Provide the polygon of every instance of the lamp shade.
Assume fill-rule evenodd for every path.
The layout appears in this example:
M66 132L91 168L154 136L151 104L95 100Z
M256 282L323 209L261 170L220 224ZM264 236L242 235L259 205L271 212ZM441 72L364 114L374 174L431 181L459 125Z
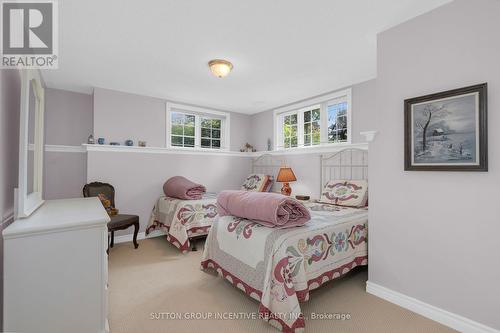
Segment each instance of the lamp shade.
M281 167L278 174L277 178L277 182L292 182L297 180L296 177L291 168L287 167Z

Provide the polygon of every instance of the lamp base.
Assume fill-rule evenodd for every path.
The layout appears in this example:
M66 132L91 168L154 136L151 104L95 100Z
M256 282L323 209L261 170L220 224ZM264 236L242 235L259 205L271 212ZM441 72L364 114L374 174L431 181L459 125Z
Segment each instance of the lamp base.
M281 194L288 196L290 196L292 192L292 191L291 187L290 187L288 182L284 182L286 183L283 183L283 185L281 189Z

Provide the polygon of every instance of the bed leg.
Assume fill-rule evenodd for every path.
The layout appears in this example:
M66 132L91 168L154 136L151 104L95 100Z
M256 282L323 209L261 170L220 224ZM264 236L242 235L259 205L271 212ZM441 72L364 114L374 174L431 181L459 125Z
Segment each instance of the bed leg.
M191 241L192 245L192 247L191 251L197 251L196 242L196 241L192 239Z

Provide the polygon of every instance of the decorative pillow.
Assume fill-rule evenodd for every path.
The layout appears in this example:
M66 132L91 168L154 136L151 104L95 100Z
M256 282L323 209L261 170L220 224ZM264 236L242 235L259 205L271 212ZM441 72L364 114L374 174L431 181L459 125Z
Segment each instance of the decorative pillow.
M261 174L250 174L245 180L242 186L241 185L241 190L259 192L265 192L269 191L272 186L273 181L272 177L267 175Z
M368 198L368 184L366 180L332 180L327 183L323 189L321 196L320 202L333 204L342 206L357 207L362 207L366 206Z

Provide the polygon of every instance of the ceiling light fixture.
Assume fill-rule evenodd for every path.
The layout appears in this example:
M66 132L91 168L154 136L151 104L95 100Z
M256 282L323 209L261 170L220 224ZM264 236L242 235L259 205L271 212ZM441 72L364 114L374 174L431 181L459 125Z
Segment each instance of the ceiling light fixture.
M227 76L231 71L233 67L232 63L226 60L219 59L215 59L210 61L209 60L208 66L209 64L210 69L214 75L220 78Z

